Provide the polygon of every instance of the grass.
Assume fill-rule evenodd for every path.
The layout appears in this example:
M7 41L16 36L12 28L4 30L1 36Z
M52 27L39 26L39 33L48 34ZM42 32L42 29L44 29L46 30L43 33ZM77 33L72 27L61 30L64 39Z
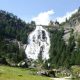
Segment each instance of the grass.
M52 80L48 77L41 76L35 75L32 74L35 73L35 71L34 70L26 69L19 68L6 66L1 65L0 68L0 80Z

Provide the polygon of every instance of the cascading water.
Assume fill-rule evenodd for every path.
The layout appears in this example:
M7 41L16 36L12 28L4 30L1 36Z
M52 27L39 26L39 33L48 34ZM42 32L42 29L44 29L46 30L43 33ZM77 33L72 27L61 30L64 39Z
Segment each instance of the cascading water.
M41 54L42 54L42 58L43 60L48 59L49 59L49 55L50 43L49 33L41 26L36 26L36 29L32 32L31 33L29 36L28 41L29 44L27 46L25 52L28 58L34 59L34 60L38 59L38 55Z

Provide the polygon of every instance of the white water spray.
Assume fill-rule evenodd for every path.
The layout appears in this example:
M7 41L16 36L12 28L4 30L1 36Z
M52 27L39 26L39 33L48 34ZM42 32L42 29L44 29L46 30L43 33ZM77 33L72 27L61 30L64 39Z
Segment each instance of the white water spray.
M34 59L34 60L38 59L38 56L40 52L42 54L42 58L43 60L48 59L49 59L49 55L50 43L49 33L41 26L36 26L36 29L32 32L31 33L29 36L28 41L29 44L27 46L25 52L28 58Z

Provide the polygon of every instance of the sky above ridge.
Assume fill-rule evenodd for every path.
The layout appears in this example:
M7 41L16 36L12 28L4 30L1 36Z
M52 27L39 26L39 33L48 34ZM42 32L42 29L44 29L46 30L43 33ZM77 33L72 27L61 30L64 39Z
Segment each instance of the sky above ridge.
M16 15L20 18L27 22L32 21L30 20L34 20L36 23L37 24L43 24L47 25L51 19L52 20L54 21L56 20L60 22L60 23L65 21L65 18L69 18L71 15L75 13L80 5L80 0L0 0L0 10L5 10Z

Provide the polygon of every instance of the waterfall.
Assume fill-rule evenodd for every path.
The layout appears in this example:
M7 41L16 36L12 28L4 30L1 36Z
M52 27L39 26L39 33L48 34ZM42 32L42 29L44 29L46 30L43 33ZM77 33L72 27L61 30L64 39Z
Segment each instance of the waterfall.
M50 40L49 33L41 26L36 26L36 28L33 32L32 31L28 37L28 44L25 50L25 52L28 58L34 59L34 60L38 59L38 55L41 54L42 55L42 59L45 60L45 59L49 59L49 54L50 44Z

